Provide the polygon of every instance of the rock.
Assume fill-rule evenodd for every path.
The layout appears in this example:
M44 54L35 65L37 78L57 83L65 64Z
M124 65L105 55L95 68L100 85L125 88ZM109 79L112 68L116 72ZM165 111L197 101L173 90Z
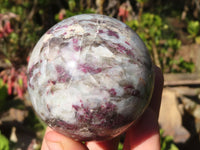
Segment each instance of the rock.
M11 141L15 143L19 140L18 139L16 135L16 127L12 127L10 138L10 142Z
M166 87L163 91L163 93L161 105L159 120L159 123L161 127L164 131L164 136L168 135L172 136L175 142L179 143L183 143L189 139L190 135L190 134L182 125L182 117L178 107L177 99L175 92L172 91L167 88Z
M196 118L200 119L200 104L199 104L193 100L184 96L180 96L180 99L184 105L185 110L195 118Z
M185 96L180 96L180 99L184 106L185 111L191 115L194 119L194 124L196 133L199 135L199 141L200 139L200 106L199 101L195 100L194 101L194 96L192 100L192 98L189 98ZM187 123L191 123L191 124L193 123L189 122Z
M28 115L28 111L26 110L21 110L13 108L10 108L9 111L8 111L3 114L1 119L0 119L2 122L5 121L3 122L8 121L14 121L23 122L24 120Z

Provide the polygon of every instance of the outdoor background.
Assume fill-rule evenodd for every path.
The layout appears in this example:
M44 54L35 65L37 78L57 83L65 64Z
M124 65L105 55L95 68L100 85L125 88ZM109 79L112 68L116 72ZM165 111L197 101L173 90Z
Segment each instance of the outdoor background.
M138 33L145 43L155 64L161 68L165 77L165 82L159 121L161 138L161 146L162 150L200 150L200 0L54 0L0 0L0 150L39 150L46 126L35 114L32 108L27 91L27 82L26 69L30 53L38 40L51 26L64 19L78 14L87 13L96 13L103 14L117 18L125 23ZM123 140L123 136L118 149L122 150Z

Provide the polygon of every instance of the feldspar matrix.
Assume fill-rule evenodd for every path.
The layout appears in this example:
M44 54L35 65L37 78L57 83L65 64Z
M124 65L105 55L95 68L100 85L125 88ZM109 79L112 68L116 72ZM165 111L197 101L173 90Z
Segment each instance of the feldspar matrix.
M55 25L44 34L36 45L31 55L28 67L28 88L33 106L38 114L50 127L58 132L75 139L84 141L91 140L104 140L112 138L122 133L143 113L149 102L151 96L154 83L154 75L152 62L144 44L135 32L123 23L113 18L101 15L93 14L85 14L72 17L62 21Z

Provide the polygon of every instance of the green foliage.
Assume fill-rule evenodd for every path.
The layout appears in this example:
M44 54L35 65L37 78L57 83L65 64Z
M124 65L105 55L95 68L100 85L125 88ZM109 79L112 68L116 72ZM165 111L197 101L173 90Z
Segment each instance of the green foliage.
M200 31L200 22L198 21L189 21L187 28L188 33L190 34L189 37L190 38L194 39L196 43L200 44L200 33L199 35Z
M4 84L2 79L0 77L0 113L2 111L5 105L7 96L8 96L7 92L7 88Z
M161 66L162 70L165 72L183 72L188 71L186 72L191 72L194 70L194 66L192 62L186 62L185 60L181 59L181 61L176 61L175 55L176 56L181 46L181 41L177 39L174 35L172 31L169 27L163 20L161 17L155 14L149 13L143 13L140 19L141 20L134 20L126 23L129 26L138 33L138 34L144 42L151 54L153 59L155 60L156 59L155 52L156 51L158 55L158 61Z
M151 52L153 47L152 45L154 44L158 45L159 43L159 41L162 37L162 32L164 25L162 19L157 15L149 13L145 13L141 16L141 20L135 20L128 22L127 21L127 25L131 27L132 29L136 31L145 43L147 47Z
M0 53L4 54L4 59L8 59L13 65L23 64L26 63L26 58L38 39L39 39L39 35L37 35L41 30L43 28L40 28L35 20L34 21L33 14L33 9L31 12L31 7L33 7L33 3L27 0L25 0L22 2L9 1L5 0L1 0L0 10L0 14L4 16L5 20L0 20L4 24L1 24L5 27L6 26L5 21L9 22L11 25L9 31L2 31L3 35L4 36L0 38Z
M74 0L69 0L68 3L70 12L71 11L73 11L75 9L76 5L76 1Z
M120 142L119 141L118 150L123 150L123 144Z
M177 39L169 39L167 42L168 46L174 50L174 53L179 49L181 45L181 41Z
M194 63L190 61L190 62L183 61L185 60L181 57L179 60L179 64L178 62L179 67L181 70L185 70L185 72L193 72L195 67Z
M63 12L61 12L58 14L55 15L55 19L57 22L63 19L71 17L76 15L83 14L87 14L94 13L94 11L92 9L88 8L83 9L83 7L81 3L79 3L79 0L69 0L68 3L68 7L69 7L68 9L64 9L64 17L63 18L59 18L59 17L60 13L63 13Z
M187 28L187 30L191 37L196 37L198 34L200 30L200 25L199 21L189 21Z
M1 134L1 130L0 133L0 150L10 150L9 141L5 136Z
M161 150L179 150L179 148L174 144L173 139L171 136L163 136L163 132L164 132L161 128L160 132L161 138L160 137L161 143Z

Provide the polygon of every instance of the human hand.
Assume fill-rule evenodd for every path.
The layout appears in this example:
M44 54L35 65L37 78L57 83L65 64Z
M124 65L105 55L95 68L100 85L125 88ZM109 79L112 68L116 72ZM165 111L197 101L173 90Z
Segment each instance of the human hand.
M150 104L147 109L138 121L126 131L126 136L125 138L123 150L160 150L160 138L158 120L159 112L160 108L161 98L164 80L163 77L161 70L157 67L155 67L155 83L154 90ZM87 142L84 145L80 142L75 141L72 139L58 133L54 131L50 128L48 127L45 134L41 150L117 150L118 145L119 141L119 137L117 137L108 141L96 142L95 141Z

